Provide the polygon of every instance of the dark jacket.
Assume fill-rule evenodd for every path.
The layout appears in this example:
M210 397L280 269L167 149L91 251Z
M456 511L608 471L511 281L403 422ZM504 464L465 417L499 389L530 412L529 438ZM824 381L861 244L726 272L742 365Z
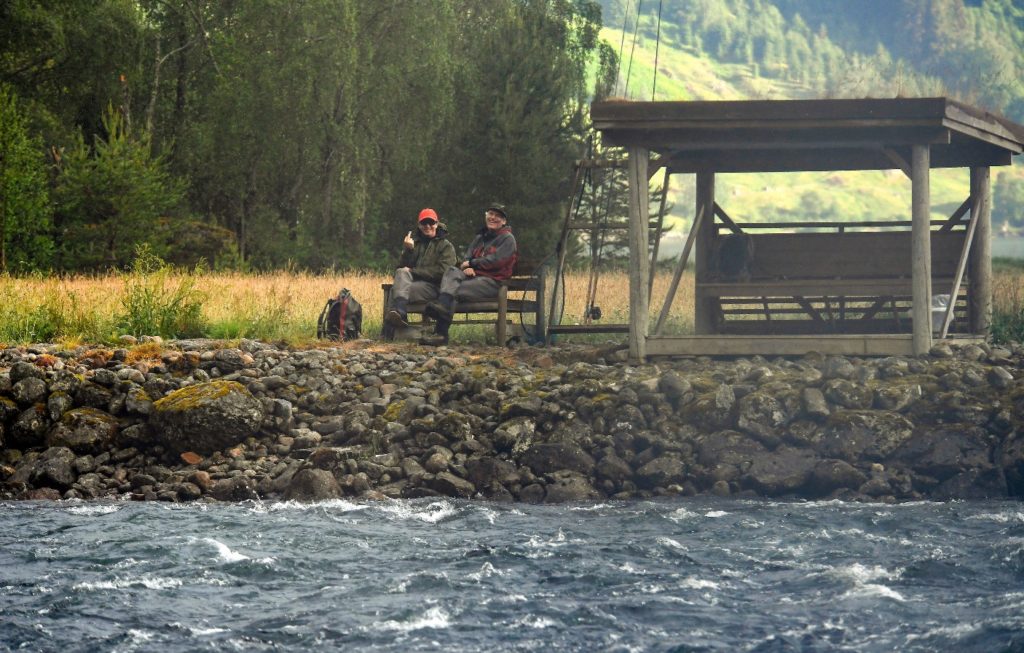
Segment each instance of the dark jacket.
M518 255L517 244L510 228L507 224L495 233L485 227L480 230L467 249L465 258L473 269L480 275L490 277L496 280L501 281L510 278L514 271Z
M414 247L410 250L404 248L400 257L398 267L409 267L414 281L427 281L439 284L445 270L457 263L457 256L454 246L447 238L447 231L439 225L434 238L427 238L418 229L413 233Z

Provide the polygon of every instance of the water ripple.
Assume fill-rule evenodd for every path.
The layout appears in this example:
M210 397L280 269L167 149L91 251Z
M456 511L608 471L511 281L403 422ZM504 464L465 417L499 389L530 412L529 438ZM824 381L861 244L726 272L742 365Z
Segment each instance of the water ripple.
M79 651L134 651L370 649L388 651L446 650L773 651L964 651L1021 650L1024 645L1024 520L1018 503L967 502L877 506L831 502L734 501L702 499L582 504L566 507L489 504L440 499L404 501L189 505L65 502L0 504L0 650Z

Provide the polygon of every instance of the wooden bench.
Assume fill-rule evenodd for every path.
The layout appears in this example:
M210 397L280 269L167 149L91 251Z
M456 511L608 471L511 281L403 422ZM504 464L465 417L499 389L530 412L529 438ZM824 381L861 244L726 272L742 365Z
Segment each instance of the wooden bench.
M911 231L851 231L816 233L750 233L750 225L744 225L745 237L751 238L753 254L743 278L724 278L718 272L719 260L698 272L694 296L711 315L718 333L744 335L847 333L898 333L911 331L912 272ZM931 231L932 267L932 295L950 294L965 240L965 230ZM967 280L963 281L955 303L951 331L967 328ZM727 236L714 235L716 253Z
M517 265L516 274L499 285L497 297L489 301L460 302L456 304L452 325L494 324L496 341L500 345L507 344L509 337L509 327L516 327L512 318L516 316L530 317L532 322L529 326L543 337L545 285L546 280L541 268L535 263L521 261ZM410 303L407 307L409 326L423 330L431 322L423 313L427 303ZM382 335L387 341L393 338L383 321L390 304L392 283L383 283L383 295Z

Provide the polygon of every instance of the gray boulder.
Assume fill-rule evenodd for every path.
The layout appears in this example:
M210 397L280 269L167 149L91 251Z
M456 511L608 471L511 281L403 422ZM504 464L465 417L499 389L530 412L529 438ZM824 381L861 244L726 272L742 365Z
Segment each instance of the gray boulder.
M31 481L35 487L50 487L62 490L69 488L76 481L76 476L73 466L76 457L71 450L65 447L51 447L41 454L32 472Z
M494 447L500 451L509 451L516 455L523 453L532 445L536 430L536 420L527 416L518 416L504 422L497 427L493 435Z
M776 446L779 440L778 428L784 426L788 421L786 408L778 398L769 392L761 391L755 391L741 398L738 403L737 425L740 430L753 435L769 446Z
M908 467L916 472L927 475L942 481L969 469L987 470L992 467L990 449L987 432L982 428L969 426L958 428L946 426L929 429L916 435L902 445L895 455L900 460Z
M810 495L815 497L826 496L839 489L843 488L856 489L863 485L867 480L867 476L845 461L834 459L817 461L813 469L806 489Z
M827 382L823 389L824 396L831 402L844 408L851 409L866 409L871 407L874 397L873 391L862 384L842 379L834 379Z
M14 398L20 406L27 406L44 401L47 395L47 388L46 383L43 379L36 377L27 377L14 384L12 390Z
M802 489L811 478L818 460L809 450L789 447L782 447L777 450L756 458L752 462L744 479L744 484L767 496L776 496L795 493Z
M533 470L538 475L564 470L573 471L588 475L592 473L595 463L594 459L576 444L564 442L553 442L534 445L527 450L522 457L522 462Z
M238 476L233 478L223 479L215 483L210 492L214 498L220 501L241 501L258 499L258 495L252 480L244 476Z
M202 455L208 455L240 443L259 429L264 417L263 405L242 385L233 381L211 381L181 388L154 402L153 411L150 420L156 439L170 450L178 452L193 451Z
M601 498L601 494L593 488L588 478L578 473L570 471L562 471L552 474L552 480L547 484L544 503L560 503L591 500Z
M658 457L645 464L637 470L636 475L638 485L643 488L652 489L656 487L665 487L671 484L682 484L686 479L686 465L678 454L670 453Z
M913 435L913 424L901 414L885 411L838 411L831 416L826 425L821 444L821 453L823 457L838 458L855 464L865 458L878 461L884 460Z
M425 477L423 483L428 488L442 495L451 497L468 498L472 497L476 490L475 486L467 480L460 478L449 472L442 472L432 477Z
M15 448L25 449L42 445L44 440L48 425L45 408L41 404L37 404L22 411L14 421L9 430L10 437L6 439L6 445Z
M46 444L51 447L66 447L78 454L100 453L114 443L118 430L118 421L108 413L92 408L69 409L50 430L46 437Z
M510 462L491 457L481 457L468 459L465 464L468 480L477 487L491 487L509 482L518 478L515 466Z
M299 471L291 478L284 495L286 500L305 502L321 501L340 498L342 495L342 491L337 481L330 471L319 469L311 469L307 468Z

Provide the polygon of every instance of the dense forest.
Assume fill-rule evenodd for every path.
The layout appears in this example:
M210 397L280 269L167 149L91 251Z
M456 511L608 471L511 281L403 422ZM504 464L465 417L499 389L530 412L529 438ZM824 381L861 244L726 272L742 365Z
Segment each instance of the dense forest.
M573 163L591 147L587 109L594 96L679 99L951 95L1024 122L1024 10L1012 0L863 0L856 3L780 0L435 0L413 2L349 0L7 0L0 4L0 271L84 271L126 266L142 243L170 262L246 269L387 267L420 208L435 207L459 246L469 241L488 202L505 202L525 255L538 259L550 250L567 203ZM1016 207L1024 200L1024 181L1019 174L997 175L994 219L1024 227ZM804 209L828 213L837 207L807 196Z

